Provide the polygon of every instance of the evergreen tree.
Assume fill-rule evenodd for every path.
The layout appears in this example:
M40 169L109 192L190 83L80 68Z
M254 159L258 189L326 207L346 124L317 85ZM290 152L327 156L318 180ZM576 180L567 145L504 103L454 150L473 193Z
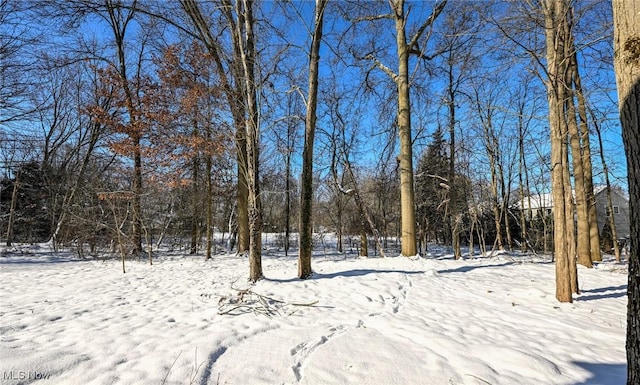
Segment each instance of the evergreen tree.
M432 135L432 141L427 147L418 163L416 179L416 213L419 231L419 249L426 248L426 242L431 239L438 241L445 241L445 236L449 236L445 230L446 203L448 184L449 160L447 154L447 144L443 137L442 131L440 127Z
M1 216L13 222L11 225L3 222L3 232L9 242L29 243L46 241L50 236L51 225L49 213L49 201L44 174L38 162L29 162L20 166L14 179L2 179L1 198L2 204ZM13 207L14 212L11 216L11 207ZM11 204L14 198L16 203ZM8 231L7 227L12 227Z

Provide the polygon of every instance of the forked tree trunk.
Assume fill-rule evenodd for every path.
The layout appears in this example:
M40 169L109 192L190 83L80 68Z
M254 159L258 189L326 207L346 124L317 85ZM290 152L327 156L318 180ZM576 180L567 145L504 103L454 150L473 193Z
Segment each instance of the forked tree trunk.
M577 223L577 259L580 264L588 268L592 268L589 218L585 187L585 178L583 164L582 146L577 121L573 95L566 102L571 151L572 155L573 173L575 184L575 203Z
M600 246L600 240L597 219L596 205L593 181L593 170L591 157L590 136L588 125L586 102L582 87L577 61L577 53L574 47L571 63L572 67L572 79L575 93L577 98L579 123L583 162L585 196L587 205L589 225L590 249L591 261L602 261Z
M614 60L623 140L627 157L627 164L630 200L630 225L631 239L629 261L628 284L627 332L626 348L627 354L627 385L640 385L640 3L636 1L622 0L613 0L614 30Z
M592 268L592 227L590 223L590 204L593 200L593 194L590 153L584 145L589 143L585 111L576 109L576 100L578 96L575 80L579 82L578 69L572 28L574 24L571 12L566 17L566 33L565 56L568 61L568 69L565 75L565 87L567 88L566 111L569 132L573 166L573 173L575 185L575 203L577 223L577 260L582 266ZM587 187L591 187L591 197L589 196ZM580 122L578 122L578 112L580 112ZM596 251L600 250L598 245ZM582 106L584 108L584 99Z
M568 3L564 0L545 0L541 2L545 20L546 53L547 63L547 94L548 98L551 147L551 176L553 203L554 231L554 256L556 263L556 298L561 302L572 302L572 279L575 275L572 271L572 261L576 257L571 253L569 245L572 241L567 224L567 203L572 202L571 190L565 191L569 181L565 180L568 173L567 151L566 144L567 132L564 105L566 98L566 89L563 81L566 70L564 30L565 26L564 21L568 11ZM573 214L571 214L571 224L573 221Z
M249 236L249 261L250 267L249 280L255 282L263 277L261 260L262 242L262 214L259 184L259 117L255 71L255 62L257 54L255 50L254 31L253 0L236 0L236 13L239 20L236 25L237 31L236 37L240 51L241 62L244 74L245 99L247 104L246 133L247 168L248 206Z
M411 111L409 73L409 57L411 50L418 46L418 41L428 27L434 23L448 1L444 0L435 6L431 14L417 30L408 43L406 34L407 16L404 0L389 0L392 13L385 16L395 21L396 44L398 63L398 69L397 73L377 60L371 53L366 57L372 59L377 67L389 76L395 83L398 95L397 124L400 141L400 152L398 157L400 172L400 197L401 213L400 224L401 252L402 256L413 256L417 254L413 168L411 121Z

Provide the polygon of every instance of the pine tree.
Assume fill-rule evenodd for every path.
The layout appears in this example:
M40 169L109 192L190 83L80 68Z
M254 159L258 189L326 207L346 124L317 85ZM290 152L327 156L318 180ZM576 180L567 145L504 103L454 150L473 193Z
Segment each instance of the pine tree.
M426 243L429 239L442 240L447 234L443 230L445 226L445 209L448 183L447 178L449 170L449 160L446 151L447 145L440 127L432 134L432 140L425 151L418 163L416 178L416 213L420 236L418 241L426 247Z

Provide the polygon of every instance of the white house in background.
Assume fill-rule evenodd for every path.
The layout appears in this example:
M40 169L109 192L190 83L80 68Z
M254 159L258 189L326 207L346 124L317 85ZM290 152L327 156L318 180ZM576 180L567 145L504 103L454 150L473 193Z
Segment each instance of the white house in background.
M553 207L553 198L551 193L541 194L528 196L524 197L523 201L519 202L515 205L518 210L523 210L528 211L530 208L532 217L543 216L551 215Z
M596 205L597 219L599 231L602 232L604 224L608 222L609 215L613 215L616 227L618 238L625 238L629 236L630 232L629 205L629 201L627 196L620 188L612 187L611 192L613 214L608 211L606 186L596 186L594 190ZM530 208L533 216L535 217L541 214L546 215L551 215L553 208L553 198L551 193L546 193L526 197L520 202L516 203L515 207L518 209L527 210Z

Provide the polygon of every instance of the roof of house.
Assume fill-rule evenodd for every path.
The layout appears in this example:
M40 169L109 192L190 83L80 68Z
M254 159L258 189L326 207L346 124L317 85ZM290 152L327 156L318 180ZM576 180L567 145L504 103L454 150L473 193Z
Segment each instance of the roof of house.
M533 195L526 197L524 197L523 202L516 202L514 206L519 209L544 209L553 207L553 193L544 193L542 194ZM606 185L600 185L598 186L594 186L594 195L597 195L603 192L606 192ZM628 200L628 197L620 189L613 187L611 192L617 192L623 197ZM575 198L575 190L573 190L572 193Z
M522 202L516 202L515 206L518 208L528 209L553 208L553 198L551 193L546 193L544 194L532 195L524 198Z

